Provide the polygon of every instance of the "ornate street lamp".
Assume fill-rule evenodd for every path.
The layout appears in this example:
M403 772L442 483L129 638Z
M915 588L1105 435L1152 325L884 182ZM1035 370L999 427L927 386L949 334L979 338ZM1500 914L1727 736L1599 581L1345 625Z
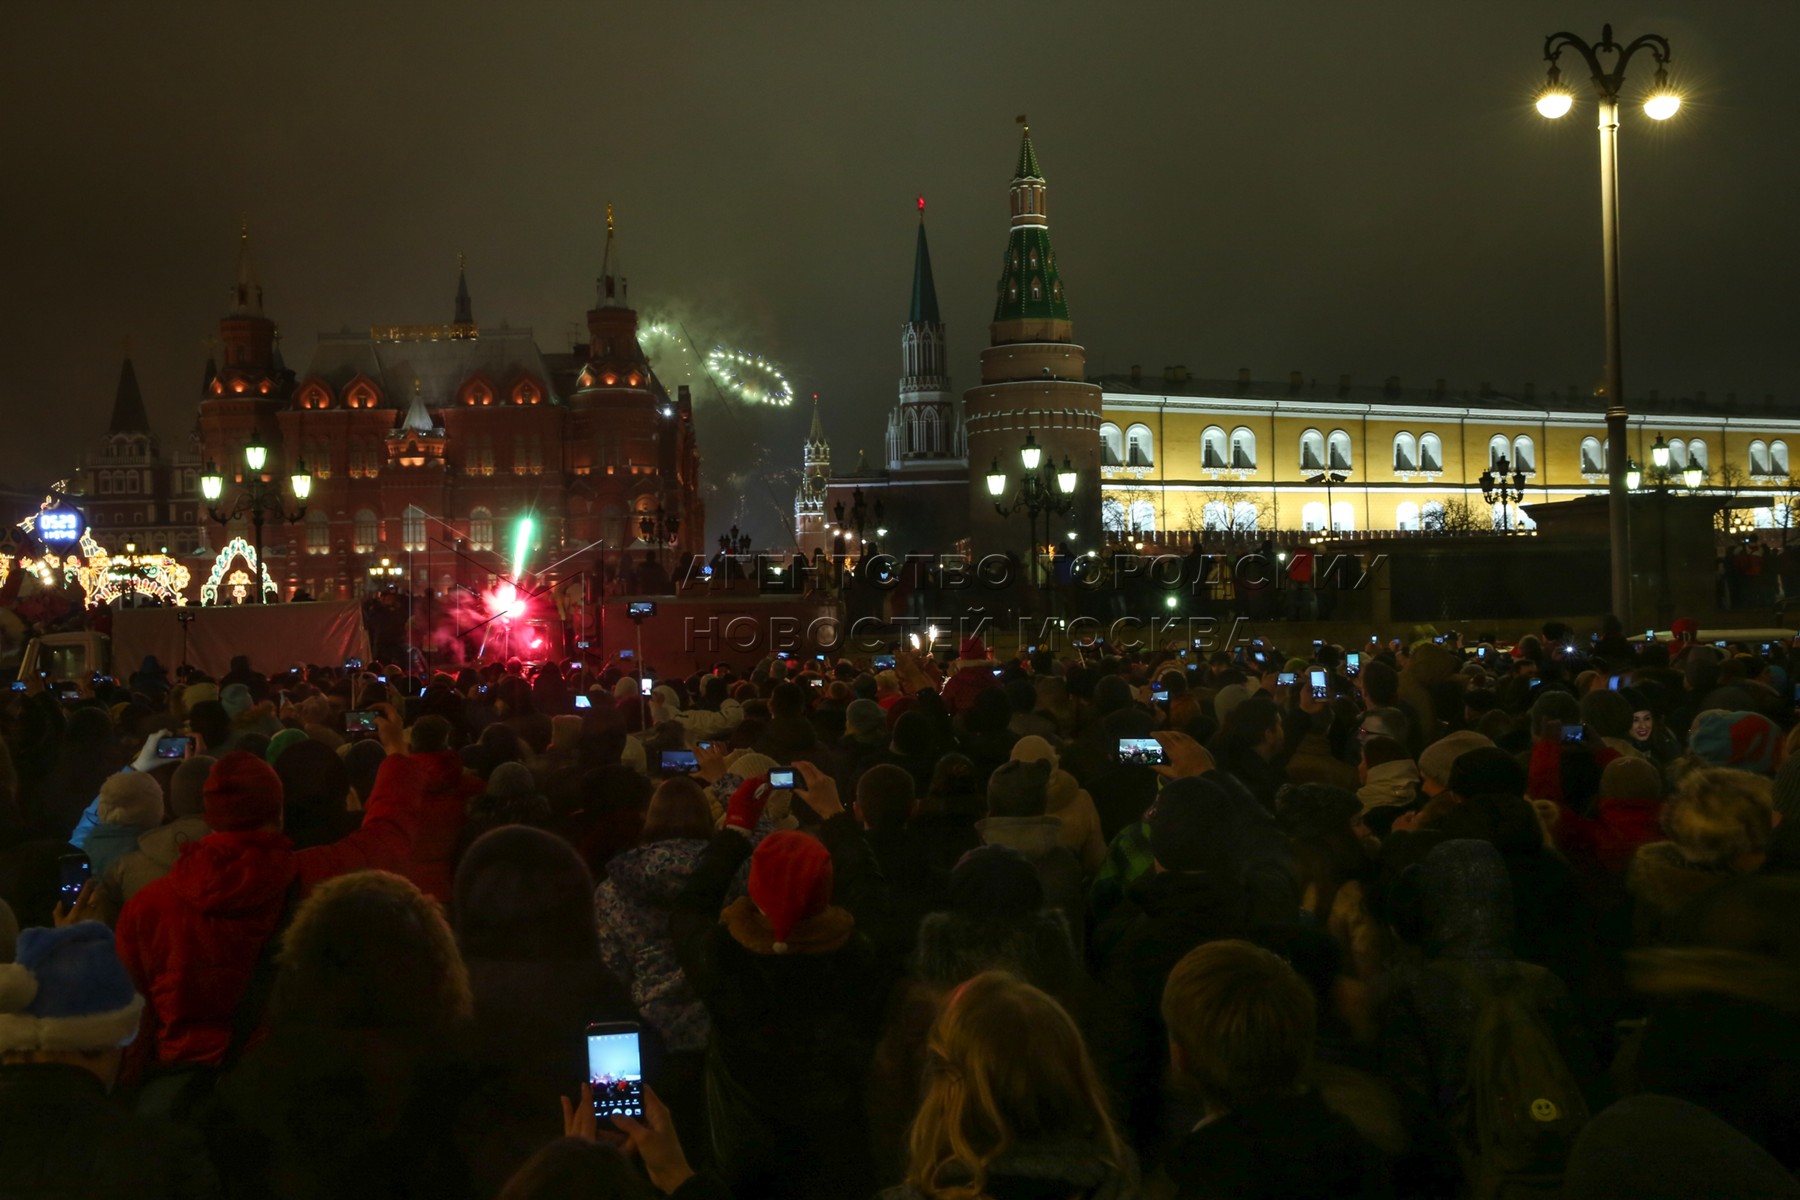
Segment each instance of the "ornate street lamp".
M1036 442L1034 433L1028 432L1027 439L1020 449L1021 477L1010 504L1003 500L1008 491L1009 479L995 457L986 481L997 512L1005 518L1023 510L1027 514L1030 542L1029 567L1033 583L1038 583L1038 519L1042 514L1047 532L1051 516L1073 513L1078 479L1076 471L1066 455L1059 470L1053 460L1046 461L1041 446Z
M289 512L279 484L264 477L269 451L260 441L251 441L242 451L246 471L242 486L229 508L219 506L224 494L225 480L211 461L207 461L201 481L202 494L207 503L207 513L212 521L224 525L238 517L247 515L251 521L257 575L268 574L263 558L264 549L263 534L265 521L271 518L279 522L294 523L304 518L312 484L312 477L302 458L297 458L288 479L288 486L299 507ZM262 581L259 577L251 589L251 603L262 603Z
M1512 533L1511 506L1523 500L1526 478L1523 470L1514 470L1508 475L1511 464L1506 456L1502 455L1495 458L1489 469L1485 470L1479 478L1479 483L1485 503L1491 507L1497 504L1502 506L1502 532Z

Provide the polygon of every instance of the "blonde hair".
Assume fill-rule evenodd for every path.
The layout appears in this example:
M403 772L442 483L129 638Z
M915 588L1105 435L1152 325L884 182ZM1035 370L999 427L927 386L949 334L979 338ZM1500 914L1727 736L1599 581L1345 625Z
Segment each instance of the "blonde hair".
M1771 780L1742 771L1724 767L1705 767L1692 770L1683 777L1672 798L1662 807L1661 827L1689 862L1721 865L1740 855L1766 852L1773 832L1773 797Z
M714 830L713 812L704 789L690 777L684 775L666 779L659 784L650 800L639 842L645 844L661 840L709 838Z
M1290 1094L1300 1086L1312 1059L1317 1029L1317 1001L1312 991L1284 959L1242 939L1211 942L1188 953L1173 969L1163 992L1161 1012L1172 1041L1185 1059L1184 1074L1211 1107L1226 1110L1251 1098Z
M987 970L951 992L928 1037L929 1082L911 1129L907 1184L932 1200L972 1200L984 1196L992 1163L1021 1144L1053 1138L1085 1137L1099 1160L1124 1173L1131 1170L1129 1155L1112 1124L1101 1084L1076 1024L1051 996L1008 973Z

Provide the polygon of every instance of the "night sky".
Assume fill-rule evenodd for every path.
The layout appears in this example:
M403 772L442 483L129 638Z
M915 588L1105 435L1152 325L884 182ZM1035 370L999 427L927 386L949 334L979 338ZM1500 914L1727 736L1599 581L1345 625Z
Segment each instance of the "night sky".
M450 319L458 253L466 253L477 321L532 326L544 350L564 349L593 301L608 200L617 207L623 270L638 309L683 320L703 348L721 340L779 360L803 397L820 392L837 460L879 455L896 379L921 192L958 390L973 384L1006 237L1006 190L1026 112L1050 183L1051 226L1078 334L1094 373L1182 364L1197 376L1317 377L1586 387L1599 376L1601 348L1597 155L1591 98L1554 124L1531 109L1546 33L1665 33L1688 103L1660 127L1637 107L1651 64L1633 72L1623 145L1626 390L1800 397L1797 315L1800 90L1792 85L1800 6L1781 0L1623 7L1615 3L977 3L307 3L286 5L75 3L6 6L0 135L6 237L0 383L12 435L0 443L0 483L39 483L69 470L104 426L126 338L164 441L187 436L244 218L289 365L303 371L317 330ZM794 465L809 410L730 409L700 389L702 454L710 478ZM779 480L742 501L711 497L713 523L740 517L767 543L791 513L791 483Z

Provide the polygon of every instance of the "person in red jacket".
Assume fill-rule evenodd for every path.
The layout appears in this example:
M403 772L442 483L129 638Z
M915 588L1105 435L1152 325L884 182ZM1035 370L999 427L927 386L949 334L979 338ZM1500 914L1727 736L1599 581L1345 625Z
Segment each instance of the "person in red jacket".
M424 892L447 906L453 899L453 860L466 824L468 801L484 792L483 780L465 770L460 754L449 747L453 727L441 716L429 715L419 718L408 731L412 758L419 766L423 780L418 829L409 861L400 871Z
M978 696L985 691L1000 685L994 674L995 664L989 660L987 648L979 635L962 639L959 657L952 665L953 673L942 687L942 696L945 706L953 716L960 716L973 706Z
M404 753L401 726L390 708L384 706L378 732L389 749L367 803L361 828L336 842L297 850L282 831L283 797L279 777L263 759L244 751L224 755L209 773L204 790L204 814L211 834L186 846L169 874L142 889L122 908L116 932L118 952L145 1003L143 1032L132 1048L132 1065L219 1064L231 1045L235 1011L247 991L265 942L279 926L286 909L328 878L364 869L402 871L411 860L424 779L421 763Z

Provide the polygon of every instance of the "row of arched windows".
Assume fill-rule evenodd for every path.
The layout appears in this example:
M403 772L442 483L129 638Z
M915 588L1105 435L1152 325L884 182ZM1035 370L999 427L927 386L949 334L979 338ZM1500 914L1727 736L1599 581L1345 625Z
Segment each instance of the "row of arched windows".
M416 551L425 549L428 541L427 514L418 505L407 507L401 518L401 549ZM374 551L380 539L379 519L374 511L365 508L357 511L352 520L352 549L359 554ZM494 545L494 520L492 512L487 507L478 507L470 513L468 542L472 550L491 551ZM330 520L325 512L315 509L306 516L306 549L309 554L325 555L330 552Z

